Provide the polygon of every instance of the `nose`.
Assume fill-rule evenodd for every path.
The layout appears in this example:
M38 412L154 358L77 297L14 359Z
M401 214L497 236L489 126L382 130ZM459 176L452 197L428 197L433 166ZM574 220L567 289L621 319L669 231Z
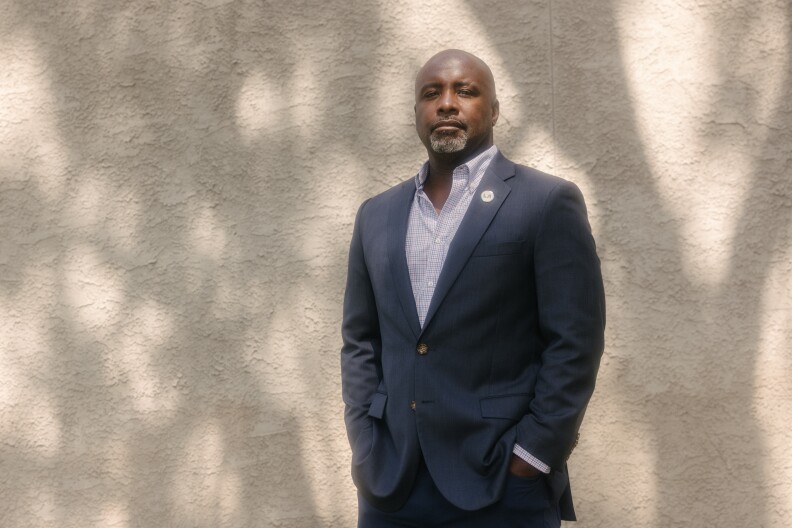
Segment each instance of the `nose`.
M454 90L444 90L441 95L438 102L438 112L447 114L448 113L453 113L457 111L457 104L456 95Z

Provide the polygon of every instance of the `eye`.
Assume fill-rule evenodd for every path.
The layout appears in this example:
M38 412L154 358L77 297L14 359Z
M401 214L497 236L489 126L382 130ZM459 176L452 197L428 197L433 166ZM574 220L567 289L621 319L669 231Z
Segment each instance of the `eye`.
M437 96L438 92L435 90L430 90L426 92L424 92L423 97L426 98L431 98Z
M467 97L471 97L475 95L473 91L473 90L465 88L458 90L458 94L461 96Z

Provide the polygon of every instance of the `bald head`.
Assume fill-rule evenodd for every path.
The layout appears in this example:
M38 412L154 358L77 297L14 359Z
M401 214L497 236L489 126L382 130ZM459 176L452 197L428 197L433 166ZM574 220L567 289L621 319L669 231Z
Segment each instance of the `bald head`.
M416 100L418 99L419 90L425 76L433 74L438 70L447 69L453 67L459 68L463 67L469 71L476 73L480 80L485 86L492 102L496 101L496 91L494 77L490 68L485 62L476 56L463 50L455 49L448 49L439 52L430 58L418 71L415 82Z
M493 145L493 130L499 115L499 106L496 96L494 79L490 69L480 58L461 50L452 49L440 52L430 58L418 72L415 83L415 103L416 129L419 137L426 147L430 160L430 164L443 162L449 165L454 165L467 160Z

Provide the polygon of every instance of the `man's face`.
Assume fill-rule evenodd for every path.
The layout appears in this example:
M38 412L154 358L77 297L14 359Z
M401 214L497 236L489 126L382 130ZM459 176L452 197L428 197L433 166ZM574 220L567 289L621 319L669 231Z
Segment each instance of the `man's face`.
M419 137L428 150L440 154L457 154L460 159L494 143L492 129L498 117L498 104L495 98L494 85L490 72L475 58L461 52L445 52L435 56L421 69L416 80L416 102L415 106L416 128Z

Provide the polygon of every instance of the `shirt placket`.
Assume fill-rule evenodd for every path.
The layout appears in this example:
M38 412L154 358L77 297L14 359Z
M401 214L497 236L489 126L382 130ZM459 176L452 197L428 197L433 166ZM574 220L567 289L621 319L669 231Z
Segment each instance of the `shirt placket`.
M451 191L437 219L436 226L431 235L429 256L430 254L430 261L427 267L426 287L431 292L430 299L433 294L443 266L447 251L447 246L453 233L456 222L456 217L459 213L460 202L467 185L467 168L463 166L454 172Z
M421 324L423 324L431 299L436 278L433 279L433 268L435 260L433 239L434 241L438 227L438 215L433 205L426 195L421 191L419 198L419 206L421 210L421 220L425 227L420 246L422 247L424 256L424 265L419 276L420 281L418 290L419 294L416 302Z

